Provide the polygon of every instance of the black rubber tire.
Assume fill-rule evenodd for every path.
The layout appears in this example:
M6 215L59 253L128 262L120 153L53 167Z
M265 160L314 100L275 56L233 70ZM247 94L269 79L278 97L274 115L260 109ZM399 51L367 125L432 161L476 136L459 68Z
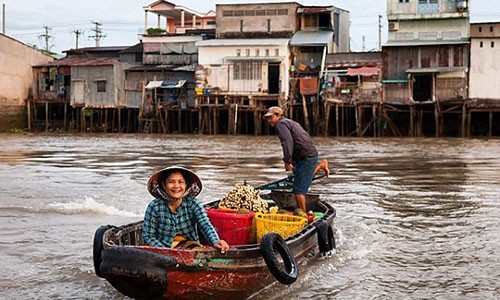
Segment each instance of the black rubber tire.
M331 251L336 248L336 246L332 228L328 222L324 220L322 220L316 225L317 229L317 234L319 250L321 254Z
M103 276L112 286L125 295L137 299L150 299L161 298L167 290L168 285L167 276L167 269L176 265L176 259L167 256L131 247L112 247L104 250L100 270Z
M281 283L288 285L294 283L298 277L298 267L292 252L281 236L275 233L268 233L261 238L260 246L263 257L272 275ZM278 260L277 253L281 256L283 263Z
M101 271L100 272L100 267L102 260L103 240L103 236L105 232L109 229L113 227L114 226L108 225L104 225L106 226L102 226L98 227L94 235L93 246L93 256L94 270L97 276L102 277L103 277Z

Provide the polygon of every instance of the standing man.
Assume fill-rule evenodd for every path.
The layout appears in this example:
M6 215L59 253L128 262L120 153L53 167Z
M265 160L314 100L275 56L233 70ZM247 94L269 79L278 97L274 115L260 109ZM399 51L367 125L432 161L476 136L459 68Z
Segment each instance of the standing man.
M329 176L328 161L325 159L318 164L318 152L309 135L301 126L300 124L283 116L283 112L280 107L274 106L269 108L264 117L271 126L275 127L281 143L283 151L283 158L286 171L293 171L294 175L293 191L298 207L307 213L306 206L306 194L310 186L314 176L319 170L323 170L327 176Z

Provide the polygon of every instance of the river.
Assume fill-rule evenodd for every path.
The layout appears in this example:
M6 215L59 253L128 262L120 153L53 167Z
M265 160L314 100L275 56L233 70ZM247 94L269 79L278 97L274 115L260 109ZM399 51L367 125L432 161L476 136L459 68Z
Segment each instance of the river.
M311 191L333 204L337 211L334 229L337 246L336 254L327 258L311 259L300 265L298 281L290 286L274 284L254 295L252 299L500 299L500 253L500 140L458 139L346 139L315 137L321 158L327 158L336 173L329 178L314 182ZM277 136L128 135L56 134L5 133L0 135L0 267L3 278L0 282L0 299L125 299L105 281L94 274L92 260L92 239L97 226L108 224L120 225L141 219L151 197L146 190L146 181L154 171L169 165L181 165L193 169L203 179L204 189L198 199L205 201L220 198L236 184L244 181L257 186L286 176L281 160L281 149Z

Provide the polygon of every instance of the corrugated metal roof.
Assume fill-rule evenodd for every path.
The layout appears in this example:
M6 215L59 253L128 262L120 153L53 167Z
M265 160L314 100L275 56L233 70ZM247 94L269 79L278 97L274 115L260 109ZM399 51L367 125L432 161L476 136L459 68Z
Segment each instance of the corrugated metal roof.
M329 42L333 40L333 32L329 31L298 31L293 36L290 41L290 46L311 46L324 45L328 45Z
M221 46L251 46L256 45L254 46L261 45L288 45L289 39L278 38L276 39L215 39L200 41L196 42L196 46L200 47Z
M466 71L467 68L465 67L438 67L436 68L415 68L407 69L406 72L409 73L438 73L451 72L455 72Z
M390 42L386 44L383 45L383 47L396 47L415 46L419 46L440 45L448 45L465 44L469 44L469 41L462 40L450 41L408 41Z
M67 57L50 62L46 64L38 65L35 67L50 67L67 66L71 67L80 66L101 66L112 65L119 60L118 58L112 57Z

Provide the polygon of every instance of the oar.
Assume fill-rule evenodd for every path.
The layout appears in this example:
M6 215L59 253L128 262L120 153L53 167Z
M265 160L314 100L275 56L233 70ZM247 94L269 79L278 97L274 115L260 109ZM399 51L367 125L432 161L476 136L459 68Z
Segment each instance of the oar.
M294 175L295 174L291 173L285 178L269 183L260 186L255 188L255 189L260 190L264 190L285 189L290 189L293 187ZM321 174L314 177L312 181L326 177L326 174ZM337 171L331 171L329 175L333 175Z

